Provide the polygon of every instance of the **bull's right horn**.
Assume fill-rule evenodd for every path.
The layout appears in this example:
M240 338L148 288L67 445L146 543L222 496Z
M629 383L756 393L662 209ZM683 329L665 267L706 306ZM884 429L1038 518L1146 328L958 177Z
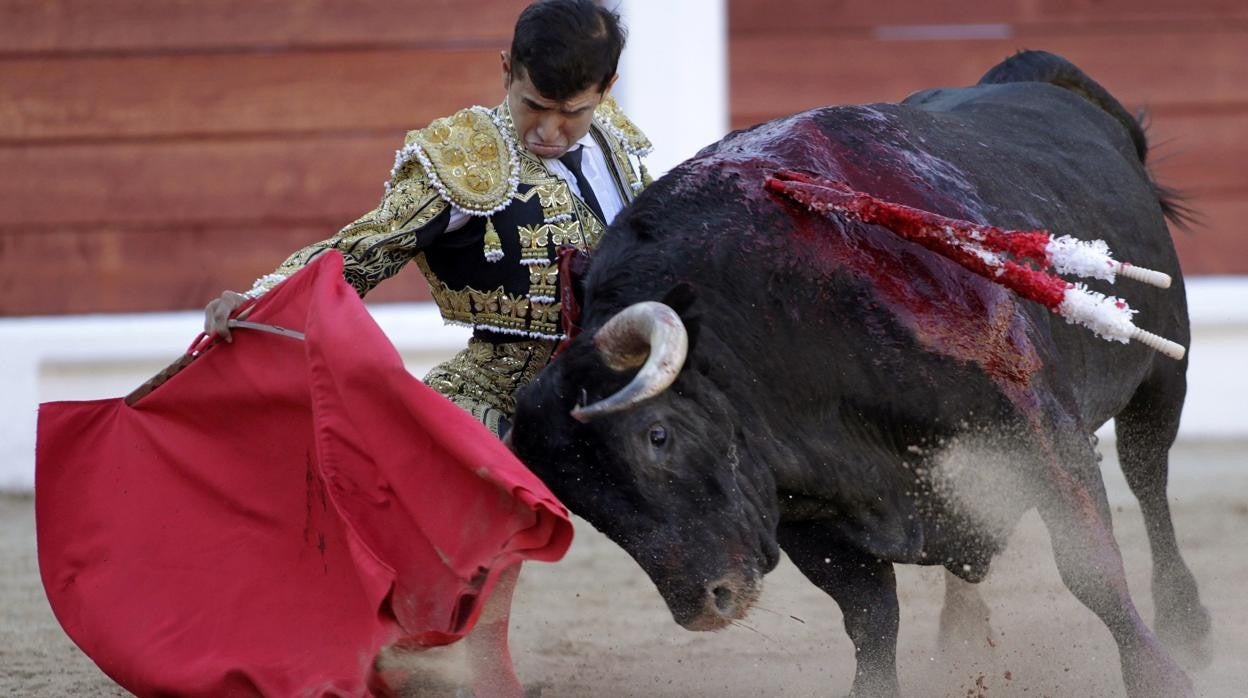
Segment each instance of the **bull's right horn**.
M674 382L684 364L688 348L688 337L686 329L678 314L671 308L663 303L648 301L630 305L615 315L595 333L593 341L607 366L617 372L641 366L635 377L623 388L612 395L591 404L575 408L571 413L572 417L582 422L610 413L621 411L663 392Z

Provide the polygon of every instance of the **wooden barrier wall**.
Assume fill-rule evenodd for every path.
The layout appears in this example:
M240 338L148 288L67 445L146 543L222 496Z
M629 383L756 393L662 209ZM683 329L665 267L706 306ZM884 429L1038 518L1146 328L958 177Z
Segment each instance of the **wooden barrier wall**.
M1248 72L1248 2L1229 0L1004 0L989 2L910 0L729 0L731 121L735 128L824 104L896 101L921 88L971 84L998 61L1021 49L1043 49L1063 55L1088 72L1132 110L1147 108L1151 116L1150 139L1155 146L1150 161L1159 180L1186 193L1204 221L1191 232L1174 231L1183 265L1188 274L1248 274Z
M0 0L0 315L159 310L198 308L226 288L243 289L297 248L327 236L376 204L405 131L470 104L497 104L502 95L498 50L507 47L522 0L293 0L287 3L238 0ZM385 301L428 298L422 276L413 268L379 288L372 298Z
M327 236L377 202L403 132L463 106L495 103L501 96L497 51L508 43L514 19L526 0L295 0L271 3L246 0L0 0L0 316L199 308L225 288L243 288L301 245ZM1011 0L989 3L841 0L729 0L732 122L736 127L821 104L896 100L923 86L968 84L1001 58L1022 47L1052 49L1081 65L1131 107L1150 107L1156 170L1163 181L1186 191L1205 218L1204 228L1176 235L1188 273L1248 273L1248 236L1239 230L1248 207L1248 3L1232 0ZM372 300L415 300L429 297L418 272L409 269L374 292Z

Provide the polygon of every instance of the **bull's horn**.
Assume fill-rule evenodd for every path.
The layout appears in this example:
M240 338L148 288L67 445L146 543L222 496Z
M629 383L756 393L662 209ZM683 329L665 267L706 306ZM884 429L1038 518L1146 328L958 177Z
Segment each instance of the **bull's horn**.
M619 312L596 332L593 341L609 368L620 371L642 366L629 384L614 394L592 404L575 408L570 414L579 421L584 422L602 415L620 411L661 393L674 382L683 365L688 350L688 338L686 329L678 314L671 307L658 302L649 301L634 304Z

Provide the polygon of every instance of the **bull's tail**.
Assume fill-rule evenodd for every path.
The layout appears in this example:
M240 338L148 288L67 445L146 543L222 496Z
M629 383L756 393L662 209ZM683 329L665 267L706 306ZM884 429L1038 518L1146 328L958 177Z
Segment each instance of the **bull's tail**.
M1139 118L1134 117L1107 90L1076 66L1060 56L1044 51L1020 51L991 69L980 79L979 84L994 84L1016 82L1045 82L1064 88L1081 96L1102 109L1120 122L1130 135L1140 162L1147 165L1149 146L1144 126L1144 114ZM1158 183L1149 173L1164 215L1169 221L1186 228L1194 219L1194 212L1185 202L1182 193Z

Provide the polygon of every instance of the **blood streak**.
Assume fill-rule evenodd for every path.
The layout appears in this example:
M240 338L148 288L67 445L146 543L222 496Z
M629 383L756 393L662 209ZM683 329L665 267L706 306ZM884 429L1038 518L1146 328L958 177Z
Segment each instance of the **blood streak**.
M742 193L755 202L756 219L737 234L754 238L755 254L777 244L772 254L794 254L793 241L772 240L773 231L789 229L805 246L813 243L824 260L868 282L886 312L911 329L917 340L934 352L979 365L1010 399L1026 409L1034 398L1030 381L1043 365L1028 335L1026 316L1020 313L1013 295L1003 292L987 262L964 250L955 250L959 262L982 273L987 279L961 273L953 266L870 232L868 227L847 225L853 220L847 215L802 215L766 194L792 195L781 185L824 182L792 171L786 181L767 182L778 170L789 168L837 179L925 209L956 211L978 208L975 189L955 168L908 144L901 132L893 128L887 114L860 114L876 138L859 141L839 141L842 134L855 132L822 123L810 115L799 115L732 135L723 142L714 162L715 176L760 184L743 186ZM1005 269L1027 297L1058 304L1066 283L1017 264ZM937 215L898 205L876 207L877 214L892 216L892 224L922 235L932 227ZM1038 237L1002 240L1017 259L1038 259L1044 243ZM805 201L819 200L823 192L811 191ZM774 213L782 218L769 222Z
M769 178L765 185L768 190L784 194L818 212L845 214L863 222L880 225L907 239L922 245L954 261L975 273L998 282L1022 296L1055 310L1061 305L1070 284L1059 277L1021 265L1013 260L994 258L992 252L1004 252L1016 257L1047 263L1046 247L1051 238L1047 231L1006 231L994 226L980 225L894 203L882 201L865 193L854 191L842 182L818 179L794 171L782 171Z
M950 268L876 240L846 241L846 231L831 220L854 220L886 226L902 238L912 240L999 284L1006 275L1016 293L1046 304L1059 304L1067 286L1065 281L1007 260L995 268L981 257L950 241L950 228L967 229L974 225L853 192L846 184L831 190L812 183L823 182L799 173L786 172L767 181L765 189L791 197L822 217L823 223L794 216L799 234L806 238L820 236L832 243L836 259L870 281L881 298L889 299L894 314L910 326L920 341L941 353L978 364L1017 405L1028 405L1031 378L1042 365L1016 312L1016 306L1010 297L962 275L950 274ZM1022 239L1016 247L1025 257L1036 252L1034 241ZM852 209L853 215L823 218Z

